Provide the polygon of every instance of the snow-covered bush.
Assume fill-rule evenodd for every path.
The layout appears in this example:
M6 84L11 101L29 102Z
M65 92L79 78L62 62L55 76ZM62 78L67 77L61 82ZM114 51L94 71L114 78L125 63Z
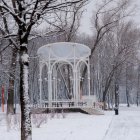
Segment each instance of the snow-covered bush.
M7 131L14 130L20 130L21 126L21 122L20 124L21 120L20 122L21 118L20 114L9 114L7 115L6 116L7 130Z
M32 123L35 127L40 128L41 125L47 123L47 114L33 114L32 117Z

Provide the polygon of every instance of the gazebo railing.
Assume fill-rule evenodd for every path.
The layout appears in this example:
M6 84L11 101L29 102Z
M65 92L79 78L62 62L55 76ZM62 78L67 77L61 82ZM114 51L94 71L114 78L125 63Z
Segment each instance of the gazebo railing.
M42 101L42 103L38 103L34 104L31 105L32 108L51 108L49 109L57 108L55 109L60 108L94 108L101 109L98 105L97 107L97 103L93 102L90 102L81 100L77 102L76 102L73 100L68 101L70 100L56 101L52 100L54 101Z

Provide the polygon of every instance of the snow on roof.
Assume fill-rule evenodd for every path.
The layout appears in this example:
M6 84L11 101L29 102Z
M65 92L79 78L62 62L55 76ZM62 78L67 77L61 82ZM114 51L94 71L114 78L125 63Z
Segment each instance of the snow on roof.
M59 43L54 43L45 45L39 48L37 52L38 55L41 59L48 60L49 58L53 60L62 59L75 59L73 58L79 59L88 57L91 53L91 49L87 46L82 44L77 43L65 42L57 42Z

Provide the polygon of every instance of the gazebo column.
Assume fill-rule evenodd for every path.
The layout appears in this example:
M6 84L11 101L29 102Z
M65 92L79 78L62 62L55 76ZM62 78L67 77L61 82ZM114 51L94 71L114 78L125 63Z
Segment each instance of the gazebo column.
M74 79L73 84L73 89L74 97L74 101L76 104L76 70L74 68L73 73L73 81Z
M75 106L78 106L79 95L78 92L78 73L76 72L78 72L75 68L73 72L74 80L73 88L74 94L74 98Z
M48 64L48 99L49 107L52 107L52 75L51 62L51 48L49 45L49 51Z
M76 103L78 107L79 96L78 87L78 71L77 69L75 73L76 77L76 85L75 89L76 95Z
M39 67L39 85L40 97L40 104L42 104L42 67L43 69L42 62Z
M80 71L78 67L78 92L79 96L78 94L80 101L82 97L82 95L80 87L80 80L81 82Z
M77 73L76 60L76 54L75 45L73 45L74 57L74 67L73 71L74 79L74 85L73 89L74 93L74 98L75 106L79 105L78 104L78 97L77 99L78 95L77 97L78 92L77 94L78 90L77 92Z
M90 73L88 71L88 86L89 84L88 89L88 94L90 97Z
M56 101L57 101L57 75L56 66L54 66L53 73L53 100Z
M90 97L90 67L89 58L88 61L88 94Z
M49 107L53 106L52 105L52 71L48 71L48 97Z

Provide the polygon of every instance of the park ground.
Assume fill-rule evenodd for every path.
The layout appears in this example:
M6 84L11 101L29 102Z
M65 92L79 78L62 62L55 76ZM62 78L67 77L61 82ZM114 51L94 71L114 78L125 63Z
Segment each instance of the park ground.
M33 140L140 140L140 107L132 106L130 108L124 107L126 106L121 106L119 110L119 115L114 115L114 111L105 111L105 115L99 115L99 116L83 114L79 113L70 113L56 114L58 113L36 116L32 116L34 117L33 122L34 124L32 129L33 131ZM3 140L20 140L19 117L18 115L15 117L12 116L10 122L9 121L7 125L6 117L5 113L0 112L0 139Z

